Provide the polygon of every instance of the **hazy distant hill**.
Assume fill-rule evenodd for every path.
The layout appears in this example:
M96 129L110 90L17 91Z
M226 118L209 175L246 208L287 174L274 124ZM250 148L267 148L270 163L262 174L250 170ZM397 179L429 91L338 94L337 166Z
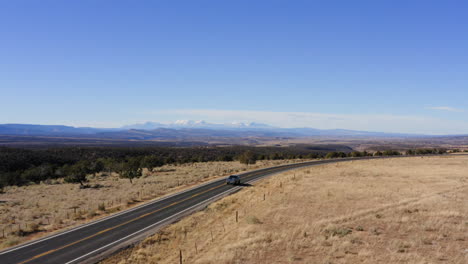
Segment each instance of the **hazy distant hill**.
M180 130L193 129L192 132L197 131L194 129L202 129L211 131L215 130L214 134L219 134L219 130L259 132L277 136L293 136L291 137L304 136L347 136L358 137L362 136L379 137L407 137L422 136L420 135L403 134L393 133L358 131L341 129L329 129L327 130L311 128L281 128L275 127L265 124L252 122L250 123L235 122L231 123L217 124L209 123L202 120L197 121L189 120L178 120L172 123L145 122L147 123L124 126L120 129L129 130L134 129L141 130L174 129Z
M191 128L169 129L171 128L160 128L152 130L142 130L134 129L119 131L97 133L94 137L105 138L134 139L146 140L159 139L177 139L179 140L193 138L231 137L299 137L300 135L293 132L269 130L257 130L253 131L247 130L237 130L215 129Z
M6 124L0 125L0 146L62 146L66 145L95 146L193 146L222 145L249 145L253 146L272 145L286 145L302 143L339 144L346 144L356 147L362 146L367 149L392 149L396 146L404 148L427 147L437 147L468 146L468 136L461 135L441 136L431 136L385 133L337 129L325 130L310 128L278 128L255 123L215 124L198 121L180 121L170 124L162 124L163 127L154 128L159 123L148 123L126 127L109 129L55 125ZM139 129L129 127L141 127Z
M327 130L323 130L311 128L278 128L263 124L257 123L244 123L214 124L203 121L180 120L169 124L163 124L154 122L150 122L116 128L105 129L86 127L76 127L57 125L8 124L0 125L0 135L43 136L74 137L83 138L116 139L139 140L179 140L198 139L221 138L233 138L266 137L270 138L275 137L287 137L291 138L304 137L414 137L418 135L396 134L347 130L339 129Z
M59 125L43 125L21 124L0 124L0 134L7 135L86 135L95 134L100 132L107 131L106 129L101 129L86 127L75 127Z
M205 121L201 120L196 121L190 120L178 120L171 123L147 122L140 124L127 125L120 128L126 130L130 129L151 130L161 128L169 128L173 129L190 128L207 129L226 130L247 130L270 129L274 129L276 128L265 124L252 122L248 123L236 122L220 124L209 123Z

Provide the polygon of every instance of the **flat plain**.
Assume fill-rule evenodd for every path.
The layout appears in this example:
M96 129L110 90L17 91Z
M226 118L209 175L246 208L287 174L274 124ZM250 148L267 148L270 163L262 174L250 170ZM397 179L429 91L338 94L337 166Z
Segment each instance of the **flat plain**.
M103 264L146 263L179 263L180 253L184 263L468 263L468 156L453 155L441 157L426 157L398 158L364 161L353 161L307 168L275 175L214 203L205 209L161 230L134 247L124 250L104 261Z

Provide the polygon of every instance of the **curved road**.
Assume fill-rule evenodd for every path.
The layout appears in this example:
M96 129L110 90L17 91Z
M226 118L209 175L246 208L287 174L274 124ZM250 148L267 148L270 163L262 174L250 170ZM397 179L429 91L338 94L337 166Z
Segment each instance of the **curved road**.
M122 212L60 233L8 249L0 252L0 263L4 264L17 263L93 263L123 247L141 240L148 235L153 234L160 228L184 216L202 208L213 201L239 190L243 186L235 186L225 185L223 178L193 188ZM352 160L375 159L375 157L365 157L352 159L326 160L290 164L247 172L240 175L243 183L251 183L261 178L277 173L297 168Z

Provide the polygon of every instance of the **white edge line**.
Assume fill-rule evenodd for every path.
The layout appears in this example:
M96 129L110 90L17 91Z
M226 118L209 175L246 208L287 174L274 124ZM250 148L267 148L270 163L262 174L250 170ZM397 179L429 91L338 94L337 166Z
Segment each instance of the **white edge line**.
M184 193L202 186L204 186L218 181L215 179L211 181L201 185L195 186L194 187L184 191L170 195L166 197L162 197L149 203L143 204L139 206L119 213L111 216L106 217L95 222L92 222L58 234L48 237L42 239L7 251L1 252L0 255L28 246L50 239L54 237L68 233L82 228L117 216L121 214L130 212L144 206L149 205L161 200L172 197L179 194ZM228 192L233 192L242 188L238 187L226 191L210 198L184 210L166 218L158 222L146 227L127 236L86 254L64 264L68 264L76 261L105 248L121 241L136 234L148 229L178 215L204 203L208 202L213 199ZM241 175L257 171L264 169L279 168L284 166L296 164L304 164L304 166L293 167L282 171L270 173L266 175L250 181L247 181L247 183L253 183L260 180L273 175L286 172L290 170L298 169L303 168L310 166L319 165L338 162L343 161L348 161L353 160L353 158L349 159L344 158L333 161L327 162L318 162L317 164L313 161L309 161L297 163L293 163L287 164L271 167L254 170L242 173ZM355 159L360 160L379 159L374 157L375 158L371 158ZM309 165L305 165L306 163L310 163ZM322 161L321 159L316 161Z
M161 197L147 203L144 203L136 207L128 209L112 215L104 217L104 218L84 224L56 234L44 237L40 239L22 244L4 251L0 251L0 255L3 255L41 242L75 231L101 222L136 210L153 204L158 202L193 190L197 188L205 186L213 183L217 181L222 181L223 178L220 177L220 179L214 179L210 181L179 192L166 196ZM242 176L244 174L250 173L266 169L276 168L296 164L300 164L312 162L312 163L317 161L307 161L303 162L295 163L291 163L270 167L262 168L254 170L244 172L238 175Z
M69 264L79 260L85 257L102 250L119 242L135 235L162 223L183 213L194 208L195 207L202 205L201 204L209 202L209 201L227 193L236 191L242 188L242 187L238 186L240 187L230 189L217 195L212 197L208 200L203 201L188 208L175 214L148 226L133 233L117 240L102 247L79 257L64 264Z
M87 223L65 231L57 233L57 234L45 237L41 239L35 240L37 241L28 242L20 246L15 247L5 251L0 251L0 255L1 255L29 246L33 245L37 243L41 242L75 231L88 226L93 225L112 218L134 211L143 207L151 205L158 202L175 196L181 194L194 190L194 189L208 185L217 181L221 181L223 179L215 179L208 182L193 187L189 189L185 190L166 196L161 197L147 203L142 204L136 207L121 211L121 212L108 216L98 220Z
M230 192L234 192L242 188L240 185L239 187L230 189L217 195L212 197L207 200L203 201L188 208L175 214L148 226L133 233L108 244L102 247L88 253L65 263L66 264L70 264L88 256L100 251L119 242L135 235L162 223L181 214L198 206L204 203L210 203L210 201L218 197ZM301 167L297 168L292 168L282 171L268 174L264 176L245 182L248 183L254 183L261 180L271 176L289 171L289 170L300 169ZM304 168L315 165L317 164L312 164L302 167Z
M98 220L87 223L65 231L30 242L26 242L25 244L17 246L5 251L0 251L0 255L3 255L41 242L75 231L101 222L133 211L141 208L147 206L151 205L155 203L175 196L195 189L201 187L208 185L217 181L221 181L223 179L214 179L210 181L193 187L170 195L161 197L157 199L130 209L122 211L116 214L111 215ZM270 167L262 168L254 170L244 172L237 175L241 176L244 174L270 169L277 168L286 167L290 165L297 165L301 164L312 163L310 165L318 165L322 164L333 163L339 161L353 160L353 158L344 158L342 159L336 159L332 161L324 163L319 162L324 160L322 159L302 162L296 163L291 163ZM303 167L301 166L295 167L289 169L296 169ZM313 163L318 162L317 164ZM308 165L303 166L307 167Z

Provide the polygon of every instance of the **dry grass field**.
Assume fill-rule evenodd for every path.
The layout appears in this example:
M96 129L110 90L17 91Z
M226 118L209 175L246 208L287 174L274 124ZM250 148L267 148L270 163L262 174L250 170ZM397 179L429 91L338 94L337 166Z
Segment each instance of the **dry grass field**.
M163 229L157 234L148 238L134 248L125 250L104 261L103 264L146 263L179 263L179 252L182 252L184 263L419 263L468 263L468 156L448 156L444 157L399 158L365 161L356 161L318 166L280 174L259 182L213 204L207 208ZM240 217L236 223L236 211Z
M96 188L79 189L79 185L53 181L37 185L18 187L6 187L4 193L0 193L0 248L4 248L60 230L90 221L174 192L221 176L252 169L277 165L285 163L298 162L298 160L260 161L248 167L238 162L213 162L178 165L167 165L150 172L145 170L142 178L134 180L133 185L127 179L121 179L115 174L110 175L102 174L88 176L90 185Z

